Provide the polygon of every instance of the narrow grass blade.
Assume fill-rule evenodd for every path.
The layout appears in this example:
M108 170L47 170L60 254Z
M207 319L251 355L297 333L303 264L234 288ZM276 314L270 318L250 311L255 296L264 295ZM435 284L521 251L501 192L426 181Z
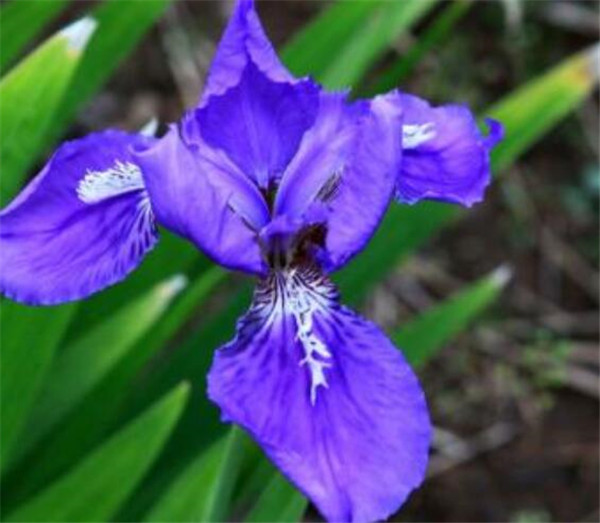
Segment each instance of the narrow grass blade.
M7 521L109 521L120 505L129 495L154 461L179 418L188 396L189 388L187 384L182 384L116 434L91 454L71 471L7 517Z
M0 144L0 163L2 167L2 178L0 186L0 206L4 206L18 191L25 178L27 170L38 157L48 130L57 116L64 95L71 83L72 78L84 50L96 26L95 20L85 17L67 27L48 40L10 71L0 82L0 127L2 131L2 140Z
M587 50L579 53L537 78L527 83L509 97L499 101L488 110L488 114L504 123L505 127L505 138L494 151L493 162L497 169L503 169L509 166L515 158L534 144L561 120L573 111L589 94L598 83L600 72L600 43Z
M243 447L243 440L247 437L241 429L235 426L230 429L229 433L198 456L171 485L150 512L145 521L192 521L214 522L227 521L227 517L234 485L238 475Z
M173 522L206 521L200 515L206 512L206 493L214 483L226 448L226 438L223 437L197 456L187 468L175 479L143 520L158 523L168 521Z
M403 326L392 338L396 345L401 348L405 356L412 365L419 366L432 359L447 342L464 330L469 323L488 306L497 299L500 293L510 278L510 270L503 266L497 269L487 276L461 290L460 292L427 311L411 322Z
M366 19L361 24L329 67L317 77L329 88L344 88L356 84L379 57L399 35L414 24L434 6L436 0L406 0L399 2L392 2L384 0L376 10Z
M206 501L203 513L201 515L201 521L214 522L218 522L225 521L228 511L234 486L238 475L242 456L243 447L242 447L244 439L248 437L240 427L232 426L229 430L223 455L215 477L209 488L205 493L205 497Z
M49 145L59 139L75 116L107 80L117 67L130 53L149 29L162 14L169 3L169 0L146 0L142 1L120 0L111 0L100 4L91 14L98 23L98 30L92 39L68 90L60 105L60 109L48 130L45 143Z
M265 487L261 495L252 509L243 521L250 522L263 523L275 521L285 523L294 523L300 521L308 505L306 498L296 490L288 480L282 476L279 472L275 472Z
M249 285L238 285L238 292L222 293L225 300L203 323L201 327L188 335L181 345L148 374L138 387L138 393L123 410L123 418L128 417L160 395L177 380L190 378L191 382L195 384L188 406L175 433L152 476L136 494L135 498L119 515L123 520L136 521L142 518L148 511L160 494L200 451L225 434L227 427L220 421L218 408L206 396L206 376L216 348L231 338L236 320L248 306L250 298Z
M5 299L0 305L0 408L2 429L0 451L2 470L10 461L10 452L46 376L60 340L75 310L74 305L67 305L45 309L25 307Z
M294 73L301 76L310 74L330 88L342 88L354 85L399 34L408 29L433 6L436 0L404 0L400 2L392 2L384 0L360 1L345 1L341 0L330 7L295 37L283 50L282 58Z
M473 4L473 0L454 0L445 2L443 10L424 31L410 48L407 53L398 60L395 65L382 74L374 86L364 93L372 95L389 91L399 86L403 80L409 76L426 55L448 37L456 24L467 12Z
M16 59L19 54L33 39L47 23L59 14L66 4L66 0L32 0L26 1L12 0L0 7L0 71L3 72Z
M344 47L362 25L367 18L381 6L381 0L365 1L345 1L341 0L326 9L300 32L287 44L282 53L282 59L297 76L311 75L320 78L332 64L335 58L343 51Z
M133 389L133 383L142 368L182 326L224 277L224 271L215 267L192 282L181 292L154 325L136 342L93 390L82 399L77 408L72 410L34 449L18 462L8 476L3 493L4 506L14 506L29 496L43 485L48 483L67 470L119 426L122 420L131 419L133 412L126 417L119 416L125 399ZM23 440L19 447L21 457L27 441ZM31 442L26 449L31 448Z
M187 284L182 276L176 276L159 285L138 299L116 311L95 328L61 351L51 367L49 377L40 395L40 400L34 407L22 445L23 452L27 452L31 448L96 386L103 380L106 376L149 330L164 312L173 299Z

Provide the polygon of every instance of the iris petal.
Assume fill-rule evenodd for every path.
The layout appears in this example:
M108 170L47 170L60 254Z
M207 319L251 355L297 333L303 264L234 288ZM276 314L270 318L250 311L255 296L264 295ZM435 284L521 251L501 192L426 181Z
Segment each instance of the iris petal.
M222 149L241 170L261 187L267 188L271 180L279 178L297 149L303 134L313 124L318 106L318 87L309 80L294 83L273 81L256 67L253 62L249 62L245 67L238 83L221 95L211 97L208 103L196 113L199 131L205 141L212 147Z
M252 308L239 322L236 338L218 351L209 375L209 395L221 408L224 419L240 424L254 437L274 463L310 498L329 521L374 521L384 519L399 508L411 491L423 481L427 461L430 436L430 424L423 393L416 378L400 353L377 327L338 303L335 289L315 271L307 273L290 273L276 275L256 291Z
M154 139L117 131L108 131L63 144L52 157L40 173L0 215L0 288L7 297L30 304L54 304L83 298L121 280L135 268L157 241L153 215L144 185L141 171L129 149L133 145L150 144Z
M313 127L305 134L298 151L284 174L274 207L276 215L288 215L297 219L313 208L316 202L327 206L327 231L322 262L326 270L331 271L338 269L363 248L377 227L392 197L397 172L400 168L401 141L396 137L401 128L401 112L391 105L386 98L380 97L372 101L348 104L344 94L322 94L317 118Z
M248 63L252 61L258 68L272 80L280 82L291 82L295 80L280 61L265 33L255 9L254 0L238 0L218 48L209 72L207 83L201 99L200 106L205 105L211 96L222 94L228 89L238 84L241 76Z
M202 143L187 143L181 138L178 127L174 127L152 147L138 151L136 157L143 170L146 185L158 222L178 234L190 240L216 262L231 269L260 274L266 270L259 247L257 231L267 222L268 211L260 194L240 172L222 151L215 150Z
M329 260L325 268L329 271L336 270L344 265L355 255L363 249L377 228L392 198L396 177L402 157L401 145L395 134L402 124L402 113L391 109L386 97L377 97L369 102L369 111L361 122L357 140L353 148L352 155L343 173L337 195L331 200L326 244Z
M492 148L502 137L502 125L493 120L487 120L491 130L489 136L482 135L472 114L467 107L459 105L450 105L433 107L425 101L413 95L395 93L389 97L404 112L404 156L397 183L397 199L402 203L412 204L424 199L441 201L469 206L482 200L485 190L491 179L489 154Z

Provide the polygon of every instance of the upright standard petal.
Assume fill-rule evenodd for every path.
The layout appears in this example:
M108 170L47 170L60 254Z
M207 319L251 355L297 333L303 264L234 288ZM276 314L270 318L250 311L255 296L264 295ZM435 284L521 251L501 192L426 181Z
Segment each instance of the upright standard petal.
M34 305L49 305L83 298L121 280L138 265L157 240L153 214L144 185L140 166L136 163L130 150L131 146L152 143L152 138L115 131L107 131L63 144L57 151L39 174L0 215L0 289L8 298Z
M387 97L404 112L404 123L402 137L404 152L402 167L398 174L396 195L399 202L411 204L426 199L460 204L470 206L482 200L484 192L491 179L489 155L492 148L502 137L502 124L490 119L487 122L491 130L488 136L482 135L472 114L467 107L459 105L450 105L434 107L418 97L406 94L394 93Z
M333 286L313 269L275 274L258 288L251 309L240 321L235 339L217 352L209 377L209 396L221 407L223 418L241 425L254 437L274 463L310 498L329 521L371 522L384 519L397 510L407 497L423 480L427 463L431 429L424 396L416 378L400 353L377 327L339 304Z
M290 215L296 219L314 208L315 204L327 206L326 235L322 262L326 271L333 271L345 264L350 258L363 248L377 227L392 197L397 173L400 168L401 151L401 141L396 138L401 128L401 112L384 97L379 97L369 102L359 102L349 106L343 94L321 94L319 113L313 127L305 134L298 151L284 174L274 207L275 216Z
M293 82L294 78L280 61L269 40L265 33L255 9L254 0L238 0L223 36L220 42L208 76L207 84L203 93L200 105L205 105L210 96L221 94L238 83L242 73L249 61L254 62L262 72L274 81L285 82Z
M198 129L204 140L212 147L222 149L237 166L243 172L252 179L262 188L267 189L271 181L279 178L296 151L304 133L314 122L318 107L318 97L319 89L312 81L307 80L296 83L274 81L261 71L250 61L243 70L238 83L221 95L211 97L208 104L197 111Z
M268 211L260 193L228 158L223 151L215 150L200 141L193 143L186 142L180 134L180 129L174 125L167 134L154 145L143 150L137 150L136 158L143 170L145 182L158 222L178 234L188 239L215 261L228 268L258 274L265 273L266 267L259 247L258 230L268 221Z

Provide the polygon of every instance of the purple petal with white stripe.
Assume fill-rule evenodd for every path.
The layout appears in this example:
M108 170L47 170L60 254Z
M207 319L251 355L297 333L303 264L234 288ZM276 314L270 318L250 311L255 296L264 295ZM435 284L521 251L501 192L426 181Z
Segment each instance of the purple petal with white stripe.
M384 519L397 510L407 497L424 479L431 429L423 393L415 376L400 353L377 327L338 303L336 290L318 271L300 270L274 274L257 289L251 310L239 321L236 338L217 352L209 376L209 397L221 407L223 419L240 424L255 438L270 458L299 489L306 494L328 520L366 522Z
M149 145L153 138L116 131L106 131L63 144L52 157L40 173L0 215L0 289L8 298L34 305L49 305L83 298L123 279L138 265L157 240L154 218L144 185L141 171L130 150L131 146Z
M502 137L503 133L501 124L491 119L487 120L490 131L488 136L482 135L470 110L463 105L449 105L434 107L424 100L412 95L397 93L387 95L391 102L401 109L404 115L403 136L403 158L402 167L398 175L396 195L399 202L412 204L424 199L441 201L469 206L482 200L486 188L491 181L490 162L490 151Z

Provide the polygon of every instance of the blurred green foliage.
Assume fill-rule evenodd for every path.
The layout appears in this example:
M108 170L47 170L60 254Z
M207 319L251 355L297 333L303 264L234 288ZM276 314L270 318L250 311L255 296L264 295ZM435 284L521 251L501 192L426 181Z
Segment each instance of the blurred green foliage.
M234 321L249 303L249 284L231 285L229 276L197 254L191 246L165 232L157 249L130 280L80 304L42 309L28 308L3 299L0 320L2 435L2 518L6 521L300 521L308 502L280 475L242 431L225 427L205 395L205 377L214 348L231 336ZM60 32L16 63L0 81L0 122L4 136L0 148L3 204L18 191L33 165L60 138L83 105L91 99L169 5L167 0L138 2L115 0L99 4L91 13L99 25L84 49L73 53ZM362 81L393 42L437 6L435 0L336 2L293 38L282 54L287 65L298 74L311 74L331 89L350 85L358 92L392 88L447 37L472 3L465 1L446 3L408 54L381 74L374 88ZM583 51L504 97L484 113L503 121L508 137L492 158L495 170L504 170L589 95L596 81L593 51ZM367 250L335 278L347 302L358 307L369 290L441 228L458 220L463 213L445 204L428 203L393 207ZM507 278L501 270L477 281L409 323L392 336L415 365L423 365L497 298ZM60 12L67 2L57 0L22 2L13 0L0 8L1 69L13 63L46 23ZM208 299L218 288L221 305L207 308ZM188 323L201 312L204 319L193 329ZM162 351L176 337L178 351Z

